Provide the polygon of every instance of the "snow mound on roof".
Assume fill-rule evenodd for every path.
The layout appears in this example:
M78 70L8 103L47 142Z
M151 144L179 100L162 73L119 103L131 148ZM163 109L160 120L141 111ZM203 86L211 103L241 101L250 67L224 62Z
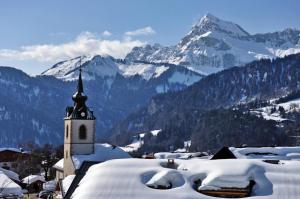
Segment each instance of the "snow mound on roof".
M22 190L20 186L14 182L7 176L1 171L0 172L0 198L4 198L10 196L24 197L23 196Z
M64 166L64 158L60 159L54 166L53 164L53 168L60 170L63 170Z
M180 173L177 172L172 170L164 170L154 175L146 184L148 186L154 188L164 187L168 188L172 188L181 186L184 184L184 180Z
M45 182L45 180L44 176L38 175L30 175L22 179L22 183L29 184L31 184L37 181L40 181Z
M2 172L6 175L11 179L15 181L20 181L19 176L18 174L12 171L4 169L5 168L0 167L0 172Z
M99 162L115 159L131 158L131 156L126 152L119 147L110 145L111 144L95 144L95 152L94 154L86 155L73 155L72 158L74 164L76 169L79 169L81 165L84 161L99 161Z
M218 188L225 188L235 186L241 187L247 185L250 180L254 180L255 184L251 196L252 199L274 198L287 199L295 199L299 198L300 192L299 186L300 182L300 161L283 161L283 164L277 165L266 163L261 160L245 159L209 160L196 159L184 160L178 160L174 161L180 166L175 170L171 170L163 167L160 165L167 160L121 159L123 160L113 160L91 166L71 197L75 199L87 198L91 199L95 198L99 199L103 198L141 199L199 199L212 198L199 193L194 189L195 181L201 180L203 185ZM178 187L165 190L158 190L147 187L146 182L164 184L167 178L165 177L172 171L172 176L171 180L179 180ZM184 182L179 181L181 177Z
M229 148L237 158L258 159L265 159L284 160L300 160L300 147L253 147L237 148L231 147Z

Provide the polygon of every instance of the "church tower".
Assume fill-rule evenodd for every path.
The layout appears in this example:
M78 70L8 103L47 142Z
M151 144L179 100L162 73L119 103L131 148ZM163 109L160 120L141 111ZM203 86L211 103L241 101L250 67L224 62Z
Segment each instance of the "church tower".
M80 67L77 89L76 93L71 97L74 102L74 106L66 108L66 115L64 119L64 177L75 173L75 167L72 158L73 155L88 155L94 153L95 133L95 123L96 119L93 114L86 105L87 96L84 94L81 73L81 69Z

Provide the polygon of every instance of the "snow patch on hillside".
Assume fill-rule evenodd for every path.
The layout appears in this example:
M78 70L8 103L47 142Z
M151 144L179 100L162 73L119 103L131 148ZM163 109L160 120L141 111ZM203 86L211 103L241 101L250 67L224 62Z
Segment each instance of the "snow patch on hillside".
M267 120L272 120L280 122L287 120L289 119L283 117L282 113L280 111L280 107L283 108L285 113L293 112L294 111L299 112L300 110L300 99L296 99L283 103L275 104L273 101L272 105L256 109L252 110L251 109L251 113L256 114L254 115L260 116L266 119Z

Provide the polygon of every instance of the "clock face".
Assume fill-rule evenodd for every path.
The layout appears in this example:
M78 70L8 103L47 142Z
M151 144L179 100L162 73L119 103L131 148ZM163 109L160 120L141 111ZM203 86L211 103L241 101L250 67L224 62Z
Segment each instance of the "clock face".
M85 113L83 112L81 112L81 116L84 117L85 115Z

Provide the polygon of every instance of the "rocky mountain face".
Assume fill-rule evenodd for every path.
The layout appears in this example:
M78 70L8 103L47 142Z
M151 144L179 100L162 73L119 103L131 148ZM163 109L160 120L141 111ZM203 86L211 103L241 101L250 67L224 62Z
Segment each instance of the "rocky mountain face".
M167 140L173 140L169 145L176 143L176 137L182 138L180 142L184 143L182 139L188 140L197 134L197 138L205 135L205 139L216 139L207 135L208 130L202 121L212 121L207 118L202 117L207 112L218 109L217 113L223 116L217 117L219 120L225 115L232 117L236 114L243 114L243 112L239 113L229 112L221 109L230 108L239 104L245 104L259 100L263 101L283 96L298 90L300 85L300 54L298 54L272 60L263 60L251 62L243 67L234 67L215 74L210 75L182 91L168 93L156 96L151 99L147 106L132 114L113 128L114 142L127 142L129 137L136 133L158 129L162 129L161 137L165 131ZM222 132L226 125L226 117L224 117L224 121L214 121L215 126L219 122L218 133L214 132L213 136L226 137L225 133L234 134L240 131L234 128ZM247 143L248 138L250 145L254 139L259 140L260 132L254 132L251 137L244 137L239 144ZM267 127L261 127L271 130L276 128L276 122ZM246 128L243 124L248 122L243 122L235 128ZM200 142L204 149L208 149L206 142ZM260 120L265 121L262 117L253 124L259 123L264 124ZM250 113L246 119L254 120ZM273 142L277 144L279 143L274 137ZM228 142L228 144L237 144L237 142ZM204 117L212 117L209 113ZM240 139L237 137L232 141ZM201 130L202 126L206 131ZM250 127L254 129L255 125ZM203 133L198 135L199 131Z
M136 60L160 63L169 63L183 65L190 69L206 75L234 66L240 66L255 60L266 58L270 58L283 57L290 54L300 53L300 30L294 29L285 29L285 30L272 33L258 34L251 35L238 25L227 21L222 20L210 14L207 14L199 20L177 45L166 47L156 44L152 46L148 45L141 47L135 47L125 58L129 60Z
M73 103L71 98L75 91L80 59L74 58L57 64L39 76L33 77L29 76L21 71L7 67L0 67L0 88L1 90L0 123L3 128L0 130L1 134L0 146L15 146L19 144L30 140L38 144L51 143L56 145L63 143L63 119L65 112L65 108ZM82 64L85 93L89 96L87 103L95 113L97 120L96 132L99 138L103 138L107 136L108 129L112 127L115 123L126 116L144 105L153 96L159 93L180 90L199 80L202 76L183 67L166 64L136 63L128 63L108 57L94 56L96 57L82 57Z

